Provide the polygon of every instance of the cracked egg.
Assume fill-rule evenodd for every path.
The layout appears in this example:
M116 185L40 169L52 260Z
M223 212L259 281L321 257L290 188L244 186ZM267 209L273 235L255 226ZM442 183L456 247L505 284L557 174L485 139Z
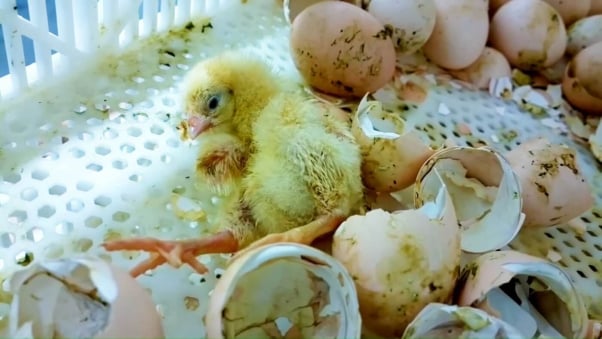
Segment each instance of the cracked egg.
M585 304L568 274L559 267L543 259L514 251L508 250L487 253L480 256L465 266L458 282L456 302L461 306L470 306L479 308L500 319L515 326L520 332L523 338L583 338L590 326Z
M443 184L435 200L426 203L419 209L402 210L392 213L379 209L372 210L365 214L352 216L342 223L334 233L332 253L347 269L353 277L357 290L362 320L365 325L365 331L373 335L387 337L399 337L407 326L423 307L432 302L440 302L445 303L450 301L460 265L460 234L451 200Z
M13 296L11 303L7 330L3 337L32 339L40 338L165 338L160 317L148 292L124 271L114 267L101 259L90 257L83 257L74 259L64 259L42 262L16 272L9 281L9 291Z
M424 308L410 324L406 329L401 339L435 338L446 339L462 338L467 339L495 338L514 339L520 339L524 338L520 332L514 327L503 321L479 309L466 306L461 307L454 305L449 305L437 303L431 303Z
M423 206L425 201L430 201L438 192L442 183L446 186L452 199L462 234L462 250L471 253L481 253L502 248L512 241L520 230L524 219L522 208L521 187L518 179L507 160L498 152L488 147L473 148L469 147L452 147L439 150L424 163L419 172L414 189L415 207Z
M256 248L235 259L228 267L218 282L210 297L207 314L204 320L208 338L360 338L362 324L355 287L352 279L343 266L333 258L321 251L308 246L292 243L277 243Z
M399 113L385 111L379 101L373 100L368 100L368 95L365 95L359 104L352 122L352 132L360 147L363 159L362 168L362 175L364 183L368 188L377 192L386 193L398 191L413 184L420 167L434 152L420 137L416 131L405 131L405 122Z
M525 216L524 227L543 227L563 224L579 216L591 208L595 202L589 186L583 177L577 161L577 154L575 150L565 145L551 144L545 137L526 141L505 155L521 182L523 202L523 212Z

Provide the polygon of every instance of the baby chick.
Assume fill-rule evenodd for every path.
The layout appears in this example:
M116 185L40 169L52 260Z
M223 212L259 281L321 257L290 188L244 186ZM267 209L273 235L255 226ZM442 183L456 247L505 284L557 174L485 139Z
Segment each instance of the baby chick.
M248 55L235 52L229 52L201 62L191 70L187 78L185 101L191 138L200 137L204 146L196 166L200 174L215 191L227 191L227 195L218 212L218 233L204 238L180 241L166 241L150 238L111 241L103 245L108 250L141 250L151 252L151 258L135 267L130 274L136 276L166 262L176 267L185 262L201 274L207 269L195 259L197 255L213 253L230 253L276 242L293 242L309 244L319 237L333 231L349 216L360 212L364 202L360 152L346 122L320 103L310 100L305 93L274 73L265 63Z

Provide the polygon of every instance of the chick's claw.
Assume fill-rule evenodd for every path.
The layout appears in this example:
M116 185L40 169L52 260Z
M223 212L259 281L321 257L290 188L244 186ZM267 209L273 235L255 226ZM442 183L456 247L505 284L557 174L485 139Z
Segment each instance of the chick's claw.
M151 269L155 268L166 263L173 267L178 268L184 264L188 265L199 274L205 274L209 270L195 258L201 254L220 253L230 253L236 251L238 246L236 241L230 232L222 232L205 238L179 241L165 241L153 238L142 238L126 240L117 240L104 243L103 246L107 251L115 251L124 250L131 251L138 250L152 253L150 258L135 266L130 272L131 276L136 277Z

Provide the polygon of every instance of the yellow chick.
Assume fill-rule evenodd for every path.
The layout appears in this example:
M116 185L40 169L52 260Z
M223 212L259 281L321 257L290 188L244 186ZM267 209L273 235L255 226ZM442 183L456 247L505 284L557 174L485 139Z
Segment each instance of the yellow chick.
M133 277L166 262L176 267L186 262L201 274L207 269L195 259L197 255L213 253L230 253L274 242L293 242L310 244L319 237L332 232L349 216L360 212L364 202L364 189L361 177L361 154L345 119L311 99L297 86L275 74L266 63L251 56L235 52L229 52L201 62L191 70L186 81L185 102L191 138L201 137L201 143L207 142L200 154L197 169L210 185L224 185L222 178L227 178L227 188L213 189L229 193L218 213L219 232L209 237L180 241L166 241L150 238L111 241L103 245L108 250L141 250L151 252L151 258L135 267L131 272Z

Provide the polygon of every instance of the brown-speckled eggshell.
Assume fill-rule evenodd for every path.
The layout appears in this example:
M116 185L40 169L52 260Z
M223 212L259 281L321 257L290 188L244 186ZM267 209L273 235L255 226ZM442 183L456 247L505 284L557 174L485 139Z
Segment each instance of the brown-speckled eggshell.
M572 61L575 76L588 93L597 98L602 99L602 42L598 42L591 45L579 52Z
M569 104L576 109L584 113L595 115L602 115L602 98L597 98L588 92L582 85L579 80L575 75L574 64L574 60L573 60L567 64L561 84L563 94Z
M512 0L501 6L492 18L489 36L490 46L504 54L512 66L525 70L539 70L551 66L564 55L567 44L567 35L564 23L558 11L543 0Z
M293 20L290 36L292 58L296 67L305 80L317 90L342 97L359 97L379 89L392 79L395 69L395 51L393 43L385 32L383 25L369 13L354 5L340 1L325 1L307 7Z

